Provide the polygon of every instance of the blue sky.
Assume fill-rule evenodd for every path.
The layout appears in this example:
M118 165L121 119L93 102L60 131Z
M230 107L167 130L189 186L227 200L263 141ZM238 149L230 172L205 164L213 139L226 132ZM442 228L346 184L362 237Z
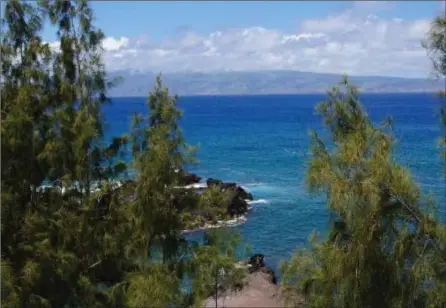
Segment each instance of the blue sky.
M103 29L107 35L119 37L123 36L130 37L148 34L158 39L176 32L188 29L203 33L216 31L223 28L259 26L281 30L287 32L295 31L299 20L311 18L321 18L331 14L335 14L344 10L355 6L355 2L351 1L96 1L92 2L97 21L97 25ZM379 3L372 6L382 7L380 17L396 17L410 20L430 18L440 11L440 1L395 1L384 5ZM50 40L55 39L54 31L46 31L45 37Z
M185 1L98 1L92 2L98 25L108 37L104 42L106 64L109 69L133 69L159 71L191 71L288 69L305 71L347 73L355 75L379 75L421 77L429 74L429 64L419 42L424 38L430 22L434 16L441 14L444 1L268 1L222 1L218 2L204 1L189 2ZM51 42L56 40L53 30L49 29L44 32L44 40Z

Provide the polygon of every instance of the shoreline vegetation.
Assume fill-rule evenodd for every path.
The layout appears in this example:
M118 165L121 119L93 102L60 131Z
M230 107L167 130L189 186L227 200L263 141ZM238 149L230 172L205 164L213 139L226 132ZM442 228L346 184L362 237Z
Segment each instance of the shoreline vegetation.
M184 186L178 188L181 190L186 190L184 194L191 194L200 199L198 208L191 210L188 214L184 215L184 228L181 232L184 234L197 232L202 230L226 227L234 227L242 224L246 222L248 213L255 206L251 203L254 201L252 194L247 191L243 188L235 183L226 183L216 179L208 178L205 183L201 182L202 178L195 174L183 171L183 179L182 183ZM214 198L209 200L208 197L211 194L222 194L222 198L217 200Z
M179 185L174 187L178 198L182 200L181 202L194 201L199 205L184 209L181 234L188 234L209 229L214 229L239 226L247 221L247 216L256 204L265 202L263 200L254 200L252 194L242 187L234 183L223 182L216 179L210 178L203 182L201 177L195 174L184 170L180 172ZM125 180L117 180L109 182L109 188L113 191L117 191L121 190L126 191L125 197L129 202L134 200L134 192L136 183L134 179L129 179ZM53 185L40 185L35 191L44 192L52 189L58 191L63 195L79 194L84 191L77 185L73 184L69 187ZM94 195L99 199L103 196L102 185L94 182L90 191ZM203 200L210 194L215 194L215 192L222 194L223 198L218 200Z

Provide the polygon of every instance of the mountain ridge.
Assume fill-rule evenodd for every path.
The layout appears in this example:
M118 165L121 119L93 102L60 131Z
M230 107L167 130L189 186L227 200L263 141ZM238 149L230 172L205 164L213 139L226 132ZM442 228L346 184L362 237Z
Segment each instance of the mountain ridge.
M280 94L312 94L325 93L328 88L332 86L340 80L342 74L319 73L281 70L282 71L233 71L211 72L179 72L162 74L164 83L172 92L182 96L201 95L257 95ZM444 80L436 80L425 78L415 78L372 76L349 76L350 80L364 93L416 93L437 92L445 87ZM138 71L122 70L109 73L111 77L123 76L123 82L109 91L109 96L120 97L138 97L145 96L153 89L156 73Z

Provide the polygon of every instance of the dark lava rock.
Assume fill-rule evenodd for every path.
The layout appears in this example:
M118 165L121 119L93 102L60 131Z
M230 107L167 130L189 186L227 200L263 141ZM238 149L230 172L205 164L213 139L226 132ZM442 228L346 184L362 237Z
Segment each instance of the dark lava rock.
M245 214L248 210L248 205L246 200L253 200L253 196L241 187L234 183L226 183L216 179L210 178L206 182L208 187L218 186L224 191L228 190L234 193L233 197L228 206L228 214L232 216L236 216Z
M187 171L183 170L181 170L180 173L180 183L183 185L188 185L195 184L200 182L202 178L194 173L191 173Z
M262 254L255 254L249 258L248 264L252 266L249 269L249 273L251 274L255 272L262 272L268 275L269 279L270 282L276 285L277 285L277 278L275 275L274 271L265 265L264 260L264 255Z
M254 269L254 271L260 269L260 268L265 266L264 261L264 255L262 254L254 254L254 255L250 257L248 264L249 264L251 265L251 269Z
M249 193L241 187L239 185L237 188L237 194L242 198L245 200L253 200L253 197L251 193Z
M236 190L237 188L237 187L236 183L224 183L224 182L220 184L221 188L225 190L227 189Z
M245 214L248 210L248 205L246 201L242 198L236 194L234 194L234 195L228 206L228 207L227 211L230 216L237 216Z
M210 178L208 179L207 179L206 183L208 187L215 186L221 186L222 183L223 185L223 182L219 180L211 178Z

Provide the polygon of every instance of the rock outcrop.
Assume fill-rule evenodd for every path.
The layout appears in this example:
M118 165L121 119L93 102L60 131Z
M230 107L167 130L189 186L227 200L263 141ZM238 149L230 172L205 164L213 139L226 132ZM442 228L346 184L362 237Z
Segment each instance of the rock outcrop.
M188 185L195 184L200 182L202 178L194 173L190 173L190 172L184 170L180 170L180 184L183 185Z
M265 273L268 278L268 279L272 284L277 285L277 279L273 270L266 266L264 262L264 255L260 254L256 254L252 256L251 257L248 262L249 266L249 270L250 274L254 273L255 272L261 272Z
M228 214L232 217L234 216L238 216L246 214L248 210L248 205L247 200L253 200L253 196L241 187L234 183L226 183L216 179L210 178L205 182L208 187L216 186L220 187L224 191L232 191L233 193L231 201L229 203L227 210Z
M252 201L253 199L253 198L252 194L248 192L244 189L242 187L238 186L236 190L238 195L239 196L245 200L249 200Z
M224 183L220 180L215 179L211 178L208 178L206 181L206 183L208 187L215 186L221 186L222 183Z
M185 214L183 216L185 224L185 230L191 231L209 227L218 227L223 226L225 221L233 225L241 223L245 220L244 216L248 211L248 201L253 199L252 195L244 189L235 183L226 183L216 179L209 178L206 182L207 186L199 185L192 185L201 183L202 178L196 174L183 170L178 170L180 177L180 185L176 187L173 201L177 209ZM223 191L227 191L232 192L231 198L224 209L219 209L219 213L226 212L225 218L221 218L211 211L197 208L200 196L207 188L217 186ZM136 182L130 179L123 182L117 187L112 190L118 192L122 202L132 202L135 198ZM104 195L98 202L102 204L105 199L111 197L111 195Z
M227 189L232 190L237 194L237 196L245 200L253 200L253 196L244 189L236 184L237 183L227 183L223 182L220 180L219 180L211 178L207 179L206 183L208 187L214 186L218 186L225 190Z
M260 254L254 254L248 261L243 262L248 268L249 274L246 278L243 286L240 291L230 291L222 293L217 299L217 307L286 307L285 302L280 291L275 274L272 270L265 265L264 260L264 256ZM216 302L215 297L210 297L205 302L205 307L216 307ZM303 306L297 305L298 308Z

